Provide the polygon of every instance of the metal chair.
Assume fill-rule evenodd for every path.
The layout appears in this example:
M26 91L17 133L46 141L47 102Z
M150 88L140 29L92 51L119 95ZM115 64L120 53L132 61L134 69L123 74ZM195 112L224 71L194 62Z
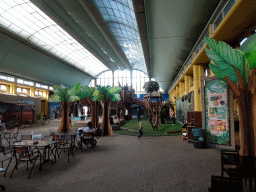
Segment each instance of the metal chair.
M71 140L71 136L69 135L61 135L60 137L59 135L59 140L58 140L59 142L57 146L57 151L58 159L59 157L63 150L65 154L65 150L68 150L68 164L69 162L69 155L72 151L73 157L74 159L74 155L73 148L70 142Z
M16 159L16 164L10 176L11 179L13 174L13 173L16 168L17 170L18 165L22 162L27 162L27 171L28 169L28 162L33 162L33 165L28 176L28 179L30 179L30 176L33 169L36 161L39 156L40 158L40 169L38 170L41 170L41 154L39 153L35 153L31 154L29 147L25 147L15 146L14 149L14 155Z
M5 132L4 133L3 139L5 139L8 143L10 147L11 144L11 140L14 139L17 141L18 141L17 136L18 138L19 128L15 128L14 130Z
M5 156L5 155L12 152L13 151L6 152L4 147L2 146L0 146L0 153L3 153L4 155L5 157L2 158L4 158L2 162L1 160L2 164L2 169L0 169L1 171L5 171L4 176L5 178L6 174L6 173L8 169L10 164L13 157L12 156ZM3 169L3 162L5 158L6 157L8 159L6 159L7 161L10 157L10 160L6 169Z

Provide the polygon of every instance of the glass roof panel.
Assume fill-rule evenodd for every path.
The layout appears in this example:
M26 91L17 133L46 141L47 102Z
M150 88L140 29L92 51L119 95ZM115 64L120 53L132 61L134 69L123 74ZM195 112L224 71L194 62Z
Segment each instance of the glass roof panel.
M140 38L134 11L133 7L132 0L94 0L94 2L113 35L123 50L134 69L137 69L147 73L147 71L144 57Z
M56 23L33 4L28 0L21 0L17 1L11 0L0 0L1 9L0 10L0 26L18 35L28 41L50 52L71 64L72 65L94 76L103 71L108 69L104 64L100 62L97 58L88 51Z

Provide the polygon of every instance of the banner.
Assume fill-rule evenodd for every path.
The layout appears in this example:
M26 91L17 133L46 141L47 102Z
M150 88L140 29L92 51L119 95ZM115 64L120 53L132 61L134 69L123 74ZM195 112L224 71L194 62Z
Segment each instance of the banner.
M229 117L228 95L228 88L227 83L219 79L214 79L216 80L206 81L205 88L205 102L206 126L207 138L207 142L217 144L226 145L230 145Z

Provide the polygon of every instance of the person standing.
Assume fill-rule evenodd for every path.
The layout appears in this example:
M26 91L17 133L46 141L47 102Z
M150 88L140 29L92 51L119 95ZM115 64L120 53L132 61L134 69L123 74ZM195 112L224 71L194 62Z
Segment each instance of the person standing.
M171 109L170 114L170 118L173 122L173 125L175 125L175 114L174 109Z
M141 120L139 123L139 134L138 138L141 138L142 134L143 136L142 128L142 124L143 124Z
M125 117L128 122L129 122L129 116L128 109L125 109Z

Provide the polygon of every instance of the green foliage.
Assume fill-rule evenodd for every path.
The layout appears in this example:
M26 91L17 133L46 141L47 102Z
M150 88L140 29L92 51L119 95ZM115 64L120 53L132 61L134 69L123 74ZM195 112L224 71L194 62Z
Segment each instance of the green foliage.
M159 85L158 82L154 81L149 81L145 83L143 87L145 89L147 93L152 93L150 92L156 91L156 93L159 89Z
M57 102L72 102L80 99L79 98L78 96L77 96L80 91L80 87L81 85L79 81L77 84L69 88L64 86L65 85L58 86L54 86L54 90L53 91L54 93L55 94L50 97L52 101Z
M123 89L120 87L114 86L116 87L104 86L97 86L95 91L94 92L93 97L93 101L117 101L121 100L119 92Z
M82 99L86 98L87 99L92 99L93 97L93 96L95 89L94 87L85 86L81 86L81 91L78 95L79 98Z
M252 69L254 67L256 67L256 51L251 51L253 52L249 52L245 54L245 56L247 59L249 63L249 67Z
M245 67L245 59L243 55L243 52L232 48L224 42L218 42L213 39L205 37L205 40L207 44L211 49L206 48L206 52L211 61L214 63L209 65L211 69L214 73L216 76L225 81L224 76L228 76L231 81L236 82L238 81L237 76L233 67L232 66L236 67L243 78L245 82L247 78L246 74L247 75Z

